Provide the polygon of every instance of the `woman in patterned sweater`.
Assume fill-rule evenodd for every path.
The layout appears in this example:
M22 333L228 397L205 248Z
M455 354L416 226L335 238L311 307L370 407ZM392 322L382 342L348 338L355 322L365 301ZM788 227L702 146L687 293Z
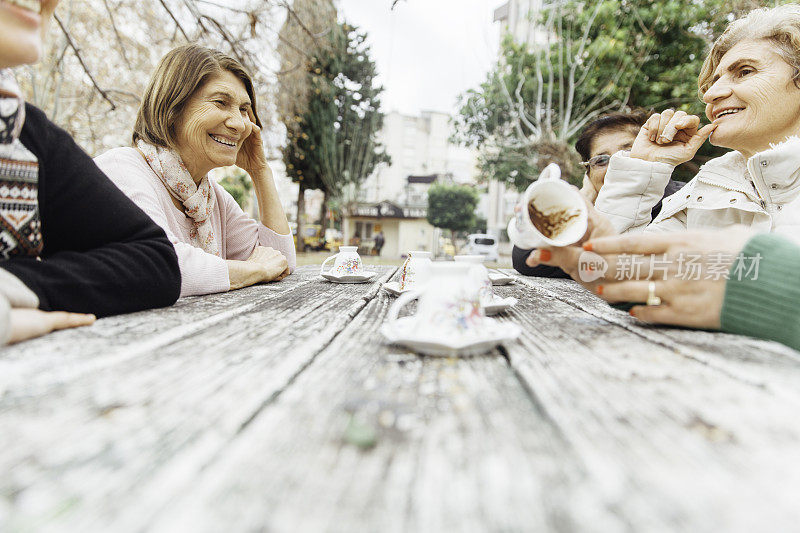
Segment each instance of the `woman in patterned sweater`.
M53 330L90 324L96 317L170 305L177 299L180 288L180 275L176 255L164 232L110 182L84 151L79 148L67 133L48 120L40 110L24 102L9 68L37 61L41 52L44 27L59 0L7 0L0 3L0 344L38 336Z

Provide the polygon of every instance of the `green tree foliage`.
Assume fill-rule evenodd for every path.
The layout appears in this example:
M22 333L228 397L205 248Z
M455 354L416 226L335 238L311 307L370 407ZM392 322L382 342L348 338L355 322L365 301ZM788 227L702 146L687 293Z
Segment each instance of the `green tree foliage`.
M481 148L480 162L484 175L523 190L550 161L559 163L570 181L577 183L582 175L572 144L585 125L604 113L638 107L659 110L671 107L702 114L703 106L697 95L697 77L709 44L725 27L732 12L750 8L746 2L725 3L720 0L666 0L658 2L639 0L605 0L593 1L567 0L553 3L540 14L537 39L531 43L520 43L507 35L502 44L502 56L484 83L460 96L460 112L455 121L455 139L465 145Z
M253 183L245 171L235 166L227 168L225 174L218 182L226 191L232 195L241 208L245 209L245 204L250 196L253 189Z
M329 36L337 25L337 12L332 0L295 0L279 33L278 53L280 57L280 70L278 74L279 89L276 96L278 115L287 132L287 144L281 149L288 176L298 184L298 192L296 221L298 234L302 234L302 230L305 216L305 190L310 189L318 189L324 187L320 177L312 172L303 150L298 150L297 141L304 139L304 118L307 114L312 93L311 84L321 48L327 46ZM298 240L298 248L303 243Z
M487 219L481 215L476 215L475 222L471 228L467 230L470 233L486 233L488 224Z
M430 224L436 227L449 230L453 233L470 231L476 224L475 210L478 202L478 196L473 187L458 185L435 184L428 190L428 210L427 219Z
M319 218L324 220L329 198L337 199L337 205L350 205L357 196L358 188L378 164L391 161L376 137L383 124L384 116L380 109L380 95L384 89L375 82L377 72L366 41L368 35L345 23L332 25L324 40L316 43L304 64L305 71L303 80L305 93L304 105L293 107L294 114L284 116L287 132L287 144L282 153L288 176L300 186L298 205L305 189L319 189L326 193Z
M290 148L284 155L290 175L300 177L301 170L306 179L312 179L317 187L339 199L347 184L360 185L371 173L377 164L391 161L376 137L383 124L384 116L380 109L380 97L384 88L375 84L376 68L369 55L369 48L366 43L367 35L344 23L337 26L330 34L327 46L320 48L310 71L310 91L307 110L300 118L298 131L290 133Z

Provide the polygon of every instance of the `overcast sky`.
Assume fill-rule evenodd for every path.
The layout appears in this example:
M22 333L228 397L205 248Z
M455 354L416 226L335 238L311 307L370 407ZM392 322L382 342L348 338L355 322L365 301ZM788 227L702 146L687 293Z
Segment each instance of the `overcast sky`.
M402 0L391 10L392 0L338 0L340 16L368 33L368 42L379 73L379 81L386 89L382 96L383 109L387 112L395 110L408 114L417 114L424 110L452 113L455 109L457 95L470 88L477 87L496 59L498 51L498 25L492 22L493 9L502 4L504 0Z

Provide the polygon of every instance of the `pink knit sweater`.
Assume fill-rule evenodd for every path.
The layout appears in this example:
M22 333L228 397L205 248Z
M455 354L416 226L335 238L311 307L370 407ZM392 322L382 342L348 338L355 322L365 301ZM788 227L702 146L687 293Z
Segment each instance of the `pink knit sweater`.
M211 184L216 196L216 200L211 220L222 254L222 259L190 244L191 220L175 207L167 190L136 148L124 147L111 150L94 159L98 166L120 189L164 230L175 248L179 261L182 278L181 296L200 295L230 290L230 283L225 259L246 260L257 246L271 247L281 252L286 258L292 271L297 266L292 236L279 234L253 219L243 212L231 195L212 179Z

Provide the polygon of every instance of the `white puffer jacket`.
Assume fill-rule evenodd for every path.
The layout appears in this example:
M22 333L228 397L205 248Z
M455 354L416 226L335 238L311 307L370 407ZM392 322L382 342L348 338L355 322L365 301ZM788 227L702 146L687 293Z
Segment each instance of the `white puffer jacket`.
M651 224L651 210L660 198L674 168L670 165L631 158L622 151L612 156L606 176L595 205L620 233L637 231L660 232L724 228L734 224L743 224L761 232L775 232L800 243L800 138L793 137L747 159L740 152L730 152L703 165L697 175L676 193L664 199L662 210Z

